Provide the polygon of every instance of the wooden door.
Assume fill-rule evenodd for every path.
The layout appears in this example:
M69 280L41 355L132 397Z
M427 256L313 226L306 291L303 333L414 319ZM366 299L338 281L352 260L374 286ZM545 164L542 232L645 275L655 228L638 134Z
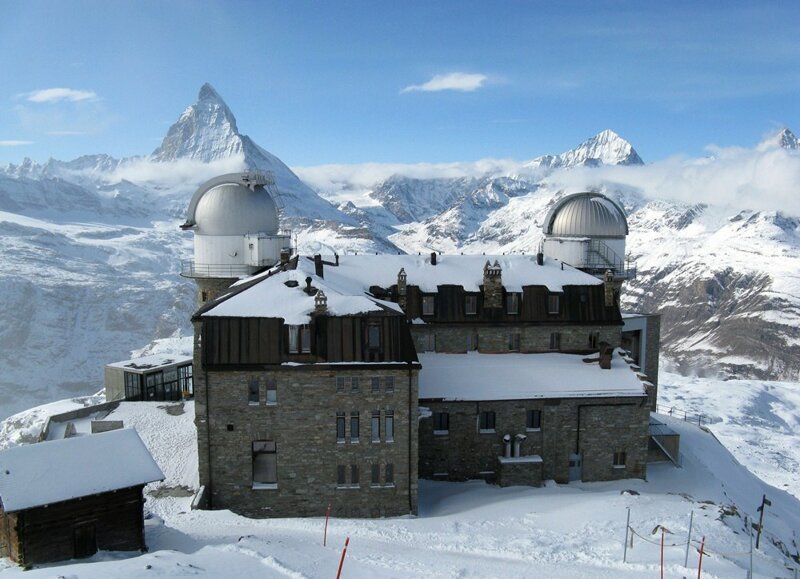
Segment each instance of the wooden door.
M76 526L73 533L74 545L74 558L81 558L93 556L97 551L96 528L94 523L84 523Z

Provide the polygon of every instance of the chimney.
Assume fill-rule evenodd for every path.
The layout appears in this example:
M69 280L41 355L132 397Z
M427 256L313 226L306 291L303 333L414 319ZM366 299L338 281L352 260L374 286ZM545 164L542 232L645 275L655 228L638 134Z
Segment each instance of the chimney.
M398 297L398 302L400 306L403 310L406 310L407 302L407 275L403 267L398 273L397 279Z
M334 254L335 260L335 264L338 268L339 264L339 257L338 253L336 253Z
M601 369L607 370L611 369L611 363L613 350L609 344L603 341L599 346L599 365Z
M430 262L433 266L437 265L437 256L436 252L431 252L431 257Z
M327 305L327 297L322 290L319 290L315 297L315 315L326 314L328 310Z
M484 303L484 308L502 308L503 302L502 269L497 259L493 266L487 259L484 269L483 281Z
M604 292L604 303L605 307L613 307L615 304L613 273L609 270L606 270L603 278Z
M312 287L312 279L310 276L305 278L306 286L303 291L308 295L313 295L317 292L317 288Z
M321 254L314 254L315 273L319 278L324 278L323 264Z
M544 262L544 255L541 251L539 252L538 252L536 256L536 260L538 265L542 266Z

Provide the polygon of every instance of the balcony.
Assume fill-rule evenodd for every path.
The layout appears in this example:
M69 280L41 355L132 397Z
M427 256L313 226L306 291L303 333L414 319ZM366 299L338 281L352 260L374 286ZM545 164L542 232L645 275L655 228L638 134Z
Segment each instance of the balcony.
M251 275L260 269L274 264L274 260L259 266L254 266L242 264L196 264L194 260L182 260L180 276L188 278L242 278Z

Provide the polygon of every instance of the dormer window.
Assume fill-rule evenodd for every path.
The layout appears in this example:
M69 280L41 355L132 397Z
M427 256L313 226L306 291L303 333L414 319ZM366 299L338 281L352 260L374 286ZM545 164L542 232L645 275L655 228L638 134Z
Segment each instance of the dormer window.
M557 294L549 294L547 300L548 314L554 315L560 313L560 296Z
M308 325L288 325L289 345L289 353L293 354L300 353L311 353L311 333Z
M422 297L422 314L426 316L433 316L435 312L435 296L431 295L426 295Z
M520 294L518 293L514 292L512 293L508 293L506 302L507 310L507 314L510 314L514 315L519 313L519 308Z
M465 315L477 315L477 295L465 295Z

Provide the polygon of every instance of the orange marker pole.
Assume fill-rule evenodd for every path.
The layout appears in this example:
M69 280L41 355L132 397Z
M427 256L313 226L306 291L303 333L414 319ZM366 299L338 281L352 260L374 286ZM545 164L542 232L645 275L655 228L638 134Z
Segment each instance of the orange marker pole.
M328 506L327 506L325 523L324 528L324 533L323 546L326 546L328 522L331 509L331 505L330 502Z
M703 535L701 542L701 544L699 554L698 573L697 577L700 579L701 575L702 562L704 545L704 541L705 537Z
M336 579L340 579L342 569L349 542L349 535L346 539L344 547L342 553L337 573L336 578Z

